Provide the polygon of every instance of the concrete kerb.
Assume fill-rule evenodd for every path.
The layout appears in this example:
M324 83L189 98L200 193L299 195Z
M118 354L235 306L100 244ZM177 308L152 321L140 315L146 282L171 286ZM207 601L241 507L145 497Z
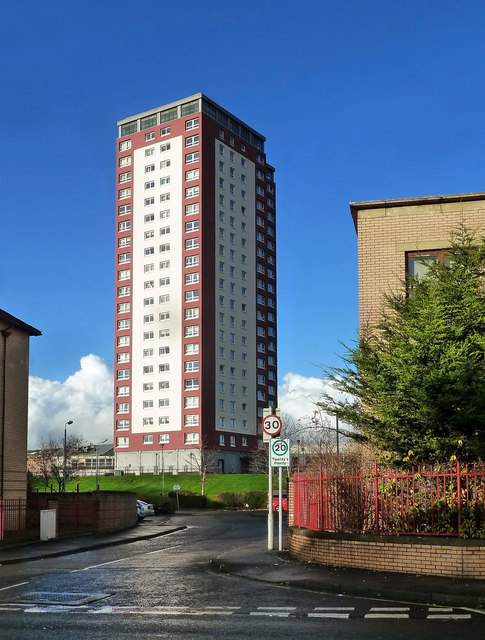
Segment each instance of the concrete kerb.
M244 564L221 560L216 558L210 561L211 569L215 572L224 573L251 580L275 585L355 597L404 602L411 604L420 604L474 608L479 609L485 608L485 595L479 596L437 592L424 590L412 592L387 585L377 587L370 585L352 584L335 581L310 578L293 578L285 577L283 571L280 579L270 578L263 573L259 576L251 575ZM281 559L286 559L282 554Z

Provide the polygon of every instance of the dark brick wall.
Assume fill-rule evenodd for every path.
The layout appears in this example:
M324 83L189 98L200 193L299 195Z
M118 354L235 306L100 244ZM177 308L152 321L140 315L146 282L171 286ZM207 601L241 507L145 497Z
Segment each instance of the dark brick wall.
M136 500L136 494L128 492L108 492L101 491L97 492L56 494L37 493L29 496L29 506L39 509L57 509L58 536L70 533L97 533L117 531L129 528L135 525L137 521Z

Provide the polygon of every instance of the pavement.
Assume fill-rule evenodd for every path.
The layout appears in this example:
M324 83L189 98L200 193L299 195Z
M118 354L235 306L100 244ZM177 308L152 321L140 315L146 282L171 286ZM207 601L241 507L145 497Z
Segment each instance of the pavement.
M268 551L266 541L218 556L211 561L212 569L221 572L249 579L287 587L301 588L328 593L350 596L380 599L390 601L482 609L485 615L485 580L468 580L409 574L371 571L318 565L314 563L300 562L291 557L287 551Z
M170 524L170 516L164 518L160 517L149 518L130 529L113 533L89 534L40 542L21 543L0 548L0 565L17 564L52 557L56 557L119 545L157 537L165 535L186 529L186 525L176 526Z
M259 540L227 552L210 560L211 571L231 574L243 578L286 587L302 588L329 593L394 601L482 609L485 615L485 580L468 580L371 571L323 566L312 563L303 563L294 559L285 551L267 551L267 540ZM62 539L32 543L0 548L0 565L13 564L83 552L152 538L183 530L186 526L173 526L169 516L149 518L129 530L106 534L91 534ZM179 521L181 516L192 514L178 511L177 517Z

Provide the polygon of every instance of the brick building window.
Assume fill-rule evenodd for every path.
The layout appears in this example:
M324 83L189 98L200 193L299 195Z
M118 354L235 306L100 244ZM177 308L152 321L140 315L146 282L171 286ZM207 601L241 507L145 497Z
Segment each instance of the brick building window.
M408 252L406 254L406 273L414 277L421 277L426 276L431 266L437 262L444 264L448 264L449 260L449 256L448 249L440 249L438 250L428 250Z

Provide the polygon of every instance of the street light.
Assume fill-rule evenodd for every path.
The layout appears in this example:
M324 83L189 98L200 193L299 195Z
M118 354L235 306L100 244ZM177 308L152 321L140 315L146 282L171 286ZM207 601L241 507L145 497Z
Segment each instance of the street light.
M339 456L340 448L340 436L338 416L336 416L336 427L328 426L324 426L320 411L315 410L313 413L313 416L311 420L315 425L318 428L324 429L330 431L335 431L336 435L336 452ZM318 418L316 417L318 413Z
M102 444L106 443L107 442L107 438L100 443L96 445L96 474L95 476L96 480L95 485L97 491L98 489L98 468L99 452L98 447Z
M162 495L164 495L164 443L161 443L162 462Z
M63 461L63 492L65 492L66 486L66 469L67 447L67 426L73 424L73 420L68 420L70 421L65 422L64 429L64 438Z

